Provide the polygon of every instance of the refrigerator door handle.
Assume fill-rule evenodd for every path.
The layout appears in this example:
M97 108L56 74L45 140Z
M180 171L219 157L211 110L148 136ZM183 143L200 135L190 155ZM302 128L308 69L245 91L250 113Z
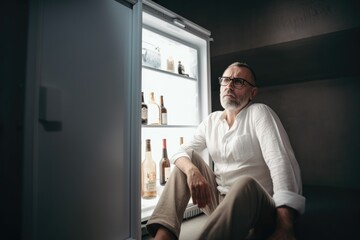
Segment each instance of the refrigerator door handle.
M40 87L39 108L39 120L44 127L45 131L60 131L62 128L62 95L60 89L54 87L42 86Z

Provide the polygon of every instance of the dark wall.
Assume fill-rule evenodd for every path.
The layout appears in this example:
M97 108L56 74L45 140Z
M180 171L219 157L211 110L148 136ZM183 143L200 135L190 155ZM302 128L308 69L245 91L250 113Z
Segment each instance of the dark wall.
M266 0L238 1L234 0L220 5L212 4L216 9L214 12L214 20L217 14L219 21L213 25L209 26L215 40L212 49L212 56L216 56L240 51L297 40L358 27L360 23L359 13L360 9L360 2L356 0L282 0L270 1ZM238 7L228 7L236 2ZM225 22L220 19L224 18Z
M0 69L0 170L0 189L1 193L0 202L0 219L0 239L20 239L21 229L21 209L22 205L21 198L22 172L23 122L24 98L24 89L26 69L26 52L27 28L28 4L26 0L17 0L15 1L2 1L0 8L0 19L1 33L0 44L1 52L0 56L1 60Z
M154 0L154 1L199 25L211 31L214 41L211 45L211 54L213 57L265 46L277 44L334 32L341 31L357 27L360 25L360 1L356 0L277 0L270 1L266 0L256 0L248 1L230 0L222 2L211 0L199 0L195 1L191 0L174 1L164 0Z
M359 66L360 60L360 25L359 27L315 36L298 40L241 51L214 57L211 58L212 66L212 80L217 79L228 65L235 61L245 61L253 67L257 73L257 84L262 87L284 84L333 78L355 76L360 75L360 70ZM213 90L219 89L217 82L213 81Z
M241 51L212 58L212 80L220 76L228 64L235 61L246 61L254 68L257 74L260 91L256 101L265 103L272 107L279 115L288 133L300 165L304 184L336 186L355 188L360 188L360 164L358 155L360 130L360 96L358 92L360 85L360 27L344 30L289 42ZM213 99L213 110L221 110L218 98L219 94L219 85L213 81L212 93Z

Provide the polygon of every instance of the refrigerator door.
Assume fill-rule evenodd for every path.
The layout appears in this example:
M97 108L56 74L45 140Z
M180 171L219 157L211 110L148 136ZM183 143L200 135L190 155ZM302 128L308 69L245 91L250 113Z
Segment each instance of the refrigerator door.
M71 1L45 0L47 1L31 1L30 16L28 74L27 79L24 176L24 219L23 235L25 239L140 239L140 199L139 192L133 189L139 189L138 173L139 164L132 160L140 158L140 148L137 148L140 136L140 123L132 119L140 119L140 114L133 110L139 105L140 77L141 4L134 4L128 2L111 0Z
M170 158L180 145L180 138L184 138L184 143L191 138L198 125L210 112L210 87L209 44L210 32L164 8L152 2L144 1L142 40L142 87L145 103L149 104L149 94L154 91L156 101L160 105L160 96L163 96L163 102L167 112L167 124L151 125L143 124L141 133L142 153L142 161L145 156L145 139L151 139L152 147L152 158L156 161L157 171L157 197L150 200L142 198L141 205L142 209L141 218L142 222L147 221L151 215L155 206L159 199L163 188L160 184L159 176L160 172L159 165L162 155L162 139L167 139L167 151ZM185 213L186 218L200 213L199 209L190 202ZM208 161L208 154L204 152L203 157Z

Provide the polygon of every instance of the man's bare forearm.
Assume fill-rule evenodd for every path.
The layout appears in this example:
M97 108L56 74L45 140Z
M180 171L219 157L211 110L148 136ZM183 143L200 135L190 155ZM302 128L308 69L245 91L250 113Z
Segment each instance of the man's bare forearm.
M199 208L203 208L204 207L209 203L210 195L210 190L209 185L207 181L203 176L197 167L193 164L189 158L185 157L180 157L175 161L175 165L187 176L187 183L190 190L191 196L194 204L197 204Z
M178 167L184 174L188 176L194 174L194 172L199 171L197 167L193 164L189 158L185 157L179 157L175 162L176 167Z
M296 219L297 214L296 210L293 209L289 207L284 206L282 207L278 207L277 210L277 228L282 228L288 230L294 230L295 219Z
M279 207L276 209L277 215L276 226L275 230L272 235L267 239L269 240L296 240L294 230L295 220L298 214L294 209L284 206L283 207Z

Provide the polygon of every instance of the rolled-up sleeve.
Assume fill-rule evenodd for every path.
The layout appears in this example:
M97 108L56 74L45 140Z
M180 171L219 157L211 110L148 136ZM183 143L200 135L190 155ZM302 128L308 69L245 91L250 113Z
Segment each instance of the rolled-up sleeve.
M287 206L292 208L296 210L301 214L303 214L305 211L305 197L301 196L302 195L293 192L287 191L281 191L281 190L274 193L273 198L276 205L276 207L285 206Z
M177 159L181 157L185 157L190 158L186 152L187 150L191 149L195 151L200 153L202 151L206 148L206 142L205 135L206 129L207 119L206 119L198 126L192 138L187 142L181 145L177 150L172 156L170 159L171 163L175 163Z

